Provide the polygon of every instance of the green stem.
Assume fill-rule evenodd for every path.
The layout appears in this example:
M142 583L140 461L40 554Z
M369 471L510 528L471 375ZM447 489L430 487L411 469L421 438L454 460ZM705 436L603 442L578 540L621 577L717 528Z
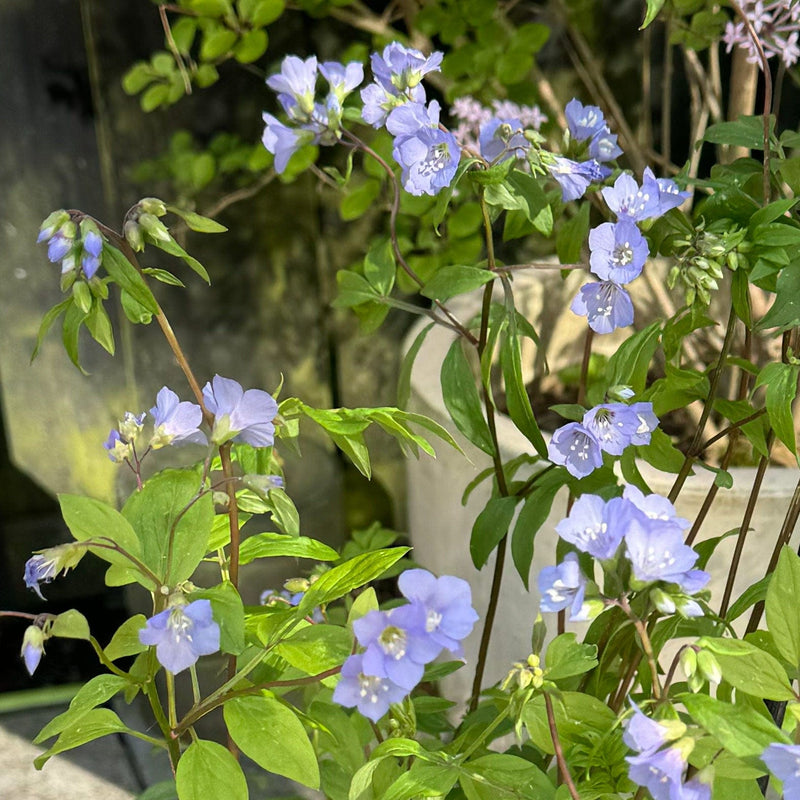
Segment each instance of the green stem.
M89 636L89 641L96 653L100 662L110 671L120 677L123 677L130 680L131 676L116 666L105 654L103 649L97 640L93 636Z
M169 755L171 767L174 775L180 756L180 745L178 740L173 736L157 692L155 684L152 680L143 685L142 689L150 704L155 719L161 731L165 741Z
M544 697L549 729L553 746L561 777L564 782L567 786L571 797L575 800L580 800L580 796L574 783L564 756L563 750L557 728L551 699L548 693L544 692Z

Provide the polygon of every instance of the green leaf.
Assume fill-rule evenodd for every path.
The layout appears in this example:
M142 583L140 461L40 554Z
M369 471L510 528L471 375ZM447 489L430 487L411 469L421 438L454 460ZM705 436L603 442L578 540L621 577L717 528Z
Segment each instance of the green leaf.
M179 257L197 274L209 285L211 282L210 277L204 266L196 259L187 253L173 238L167 240L159 239L151 241L154 245L165 252Z
M181 280L171 273L165 270L156 268L144 268L141 273L151 276L161 282L166 284L185 288L185 284Z
M520 343L517 335L514 314L509 316L509 331L502 341L500 351L500 362L505 384L506 396L509 415L516 426L525 436L542 458L547 458L547 448L534 414L523 378L522 372Z
M312 788L319 788L319 771L315 753L302 724L293 711L275 698L266 696L237 697L224 704L224 720L233 740L243 752L265 770L284 776ZM210 797L207 790L204 798Z
M81 715L75 723L63 730L56 741L50 748L35 759L34 764L37 770L41 770L45 763L53 756L72 749L104 736L116 733L133 733L120 719L117 714L110 710L94 708Z
M553 472L555 481L542 481L536 484L533 490L526 498L515 524L511 540L511 550L513 562L527 590L529 586L529 578L530 568L533 558L535 537L548 517L555 497L562 485L565 477L563 473Z
M798 198L785 198L773 202L761 208L752 215L748 226L749 232L754 232L759 226L768 224L781 217L782 217L798 203Z
M140 105L145 114L153 111L162 105L168 102L170 87L168 83L159 82L150 86L140 97Z
M777 742L790 743L788 738L769 720L751 708L743 704L732 705L703 694L684 694L675 699L683 704L693 719L720 742L731 754L740 758L759 758L768 745Z
M213 504L210 492L195 500L200 484L199 474L193 470L164 470L147 480L142 490L132 494L121 512L136 532L142 546L142 560L166 585L174 585L190 577L206 553L213 519ZM170 533L173 527L172 562L168 563Z
M339 292L332 304L335 307L350 307L367 302L373 302L379 299L379 295L369 282L361 275L350 270L338 270L336 278Z
M656 320L645 328L627 338L609 359L606 366L605 377L606 388L617 385L628 385L638 394L644 390L646 382L647 373L657 347L662 324L661 320Z
M737 689L759 698L773 700L791 700L795 697L783 667L777 659L765 651L747 641L709 637L704 637L697 643L713 653L719 664L724 679Z
M124 622L117 630L104 650L105 655L111 662L126 656L135 655L146 650L147 646L141 643L139 639L139 631L145 627L147 620L143 614L137 614Z
M35 345L30 358L31 363L35 360L40 350L43 340L50 328L60 315L66 311L73 303L72 297L68 297L67 299L57 304L48 310L44 315L38 331Z
M797 455L792 407L797 391L797 383L800 372L800 366L791 364L777 363L769 363L760 372L756 382L756 387L766 385L766 406L770 423L776 435L788 448L796 456Z
M340 555L332 548L312 538L271 532L267 532L250 536L242 542L240 553L240 564L244 565L258 558L266 558L280 556L312 559L316 561L337 561Z
M252 63L262 56L266 50L268 45L268 34L263 30L256 29L245 32L235 46L233 50L234 56L237 61L244 64Z
M665 0L646 0L646 6L647 6L645 18L640 28L640 31L648 27L657 16L661 9L665 5Z
M107 243L104 242L102 262L106 270L113 280L135 300L153 314L158 314L159 307L152 293L145 283L142 277L133 266L121 252Z
M198 232L209 233L218 233L227 232L227 228L214 220L196 213L192 211L180 208L176 206L168 204L166 207L168 211L182 218L190 229Z
M63 494L58 497L63 517L75 541L84 541L95 538L104 538L117 545L132 556L138 557L142 554L139 540L134 530L125 518L113 508L99 501L88 497ZM126 582L137 581L147 588L152 589L156 588L149 579L140 573L125 556L115 550L102 547L92 547L92 552L121 570Z
M593 696L577 692L566 691L552 696L553 709L556 724L562 744L566 746L581 742L585 744L594 737L601 736L608 733L617 722L617 718L607 705ZM534 745L548 754L554 754L544 699L541 694L531 699L523 709L522 718Z
M757 603L765 600L767 590L771 577L769 574L746 589L730 607L725 617L729 623L736 619L748 609Z
M56 616L52 624L50 634L55 637L89 640L91 636L88 622L84 616L75 609L71 609Z
M219 26L207 27L200 50L200 58L204 61L213 61L228 53L236 42L237 36L235 32L226 28Z
M282 640L276 647L276 652L292 666L310 675L315 675L341 665L353 651L353 637L349 630L335 625L313 624L301 629L287 639Z
M674 446L670 437L662 429L658 428L651 433L651 442L647 445L636 446L636 453L648 463L660 470L676 474L680 472L684 462L684 455Z
M34 744L39 744L73 726L90 710L104 703L128 686L129 682L123 677L110 674L101 674L92 678L81 687L70 702L68 709L55 717L45 725L33 740Z
M495 279L497 275L489 270L477 267L456 265L439 268L420 292L426 297L445 301L454 296L472 291Z
M277 20L282 14L285 8L285 0L261 0L255 6L252 16L251 22L254 27L263 27Z
M409 551L409 547L394 547L361 554L324 573L306 591L298 607L298 613L304 616L308 615L315 607L329 603L378 578Z
M125 289L120 290L120 300L123 311L128 320L135 324L142 324L146 325L150 323L152 319L152 313L134 299Z
M800 260L795 260L781 270L778 276L776 286L776 296L772 305L765 315L756 323L755 330L760 331L777 328L778 333L800 324Z
M390 239L379 239L370 248L364 260L364 275L367 280L375 289L379 295L385 296L389 295L394 284L396 267L394 255Z
M380 192L381 186L380 181L373 179L369 179L357 188L351 191L342 198L340 205L339 212L343 221L351 221L360 217L373 205Z
M477 569L481 569L492 552L506 535L513 517L518 498L514 497L496 497L490 499L476 519L472 529L470 541L470 552L473 563Z
M114 335L109 317L100 301L94 303L85 321L86 326L94 340L98 342L109 354L114 355L115 349Z
M725 144L745 147L752 150L764 150L763 121L762 116L746 116L742 115L734 122L722 122L714 124L708 127L702 141L718 144ZM775 118L770 116L770 134L774 131Z
M211 602L213 618L220 628L220 650L235 655L242 653L245 648L245 631L244 608L240 595L234 585L228 581L224 581L216 586L191 593L190 599L206 599Z
M426 764L416 760L409 770L403 774L382 793L381 800L414 800L426 797L444 797L458 780L458 771L455 767Z
M67 353L71 361L82 373L87 374L80 364L79 357L79 337L80 329L85 319L85 313L73 302L66 310L64 317L62 329L62 342Z
M555 800L556 789L546 775L536 766L526 759L511 754L491 753L467 762L463 766L471 775L461 775L459 779L460 784L468 800Z
M264 499L265 503L271 514L273 521L283 533L293 536L299 536L300 527L299 514L293 501L284 490L275 488L268 491Z
M397 404L402 410L407 406L410 395L411 380L413 365L417 355L422 346L427 335L433 327L435 323L432 322L424 327L417 335L409 348L403 358L398 377L398 397Z
M590 222L589 214L590 210L590 204L584 203L580 206L577 214L560 225L556 237L556 251L561 264L573 264L581 261L583 246L587 240Z
M780 653L791 665L800 666L800 619L797 614L787 613L787 599L800 597L800 557L785 545L780 554L777 566L773 574L766 594L765 607L767 626Z
M179 800L208 800L213 797L227 800L248 800L249 795L245 777L238 762L227 748L218 743L204 740L197 740L192 742L181 757L176 770L176 786Z
M550 680L557 680L583 674L597 666L597 645L578 643L574 633L565 633L558 636L548 645L545 657L547 666L546 678Z
M483 414L482 406L473 374L460 340L455 338L442 364L441 381L443 400L452 419L458 430L471 442L486 453L492 456L494 448L490 432Z

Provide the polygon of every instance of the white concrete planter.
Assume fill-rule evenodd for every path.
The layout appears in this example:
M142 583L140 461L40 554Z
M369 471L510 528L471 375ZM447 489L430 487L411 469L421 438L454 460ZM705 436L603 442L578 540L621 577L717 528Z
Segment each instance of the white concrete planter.
M488 500L492 481L487 480L472 493L466 506L461 505L462 494L469 481L491 464L488 456L455 434L470 461L450 448L437 447L437 459L408 460L408 522L415 560L436 573L455 574L471 582L476 610L483 616L490 592L494 555L480 572L472 564L468 547L473 522ZM550 516L537 535L530 576L531 592L526 592L509 556L506 560L503 585L492 637L484 686L503 678L513 663L530 653L530 636L539 601L535 578L542 567L555 563L556 525L565 515L567 495L565 488L556 496ZM734 599L763 575L799 475L796 469L770 467L764 480L735 583ZM455 334L437 325L429 333L416 359L411 380L411 407L455 431L442 399L439 377L440 367ZM740 525L756 468L739 467L729 470L733 476L733 489L720 490L700 533L700 540L717 536ZM516 286L519 309L531 319L537 318L537 306L567 308L581 276L569 277L567 285L534 275L531 280L533 299L527 298L526 286ZM700 468L687 482L676 505L681 516L694 520L714 476ZM707 566L711 574L712 608L718 608L736 537L730 537L719 546ZM507 416L498 415L497 430L503 460L533 449ZM582 346L583 319L575 326L569 312L557 321L554 339ZM667 495L675 477L640 463L641 472L653 492ZM453 675L447 692L454 696L467 697L473 673L469 666ZM478 310L479 298L470 296L450 305L460 319L466 320ZM480 633L477 629L465 643L467 664L475 664ZM407 348L428 321L424 319L410 330L406 343ZM616 348L619 339L597 337L603 347ZM548 615L548 624L555 628L555 615ZM586 626L571 625L576 631Z

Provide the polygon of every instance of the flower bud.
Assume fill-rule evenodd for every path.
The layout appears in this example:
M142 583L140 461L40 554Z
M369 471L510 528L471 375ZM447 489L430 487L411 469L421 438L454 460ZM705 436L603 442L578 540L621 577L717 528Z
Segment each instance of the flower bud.
M140 199L138 204L142 212L160 217L165 215L167 212L166 204L158 198L150 197Z
M123 439L129 442L133 442L136 438L142 429L146 413L144 412L138 416L129 411L125 413L123 420L120 421L118 430Z
M37 243L49 240L62 225L69 221L69 215L64 209L60 209L51 213L41 224L39 234L37 238Z
M687 684L690 690L694 693L698 693L702 689L705 684L705 680L699 672L695 672L692 676L688 677Z
M303 578L293 578L285 581L284 588L291 593L304 592L309 588L310 584L308 580Z
M165 225L155 216L148 213L140 214L139 220L139 224L146 234L152 239L158 241L171 241L171 237Z
M650 598L656 607L662 614L669 615L673 614L676 610L676 605L672 597L661 588L655 587L650 592Z
M684 675L688 678L694 675L697 669L697 654L693 647L687 647L682 651L679 659L679 663Z
M705 649L701 649L697 654L697 666L704 679L711 683L718 684L722 681L722 673L718 662L713 654Z
M26 630L23 639L21 654L28 672L32 676L39 664L44 651L44 646L45 636L41 628L36 625L31 625Z
M144 240L141 228L137 222L129 219L125 223L123 229L124 236L131 247L135 252L141 252L145 248Z

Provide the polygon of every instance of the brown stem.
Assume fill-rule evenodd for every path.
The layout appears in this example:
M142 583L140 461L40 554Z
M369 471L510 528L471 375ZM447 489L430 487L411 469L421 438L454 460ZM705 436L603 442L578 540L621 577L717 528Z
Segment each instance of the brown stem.
M651 672L652 688L653 695L656 700L660 699L662 694L658 674L658 667L654 652L648 631L644 623L632 610L627 598L623 595L620 599L620 606L632 622L638 634Z
M239 568L240 531L238 517L238 510L235 481L231 480L233 476L233 469L230 456L232 443L226 441L219 449L223 472L226 480L226 490L228 497L228 511L230 535L230 558L229 571L231 584L238 588Z
M186 94L191 96L192 92L191 81L180 53L175 42L167 16L167 10L165 5L159 5L159 14L162 26L168 46L180 72Z
M558 733L551 699L548 693L544 693L544 697L550 734L557 762L562 779L567 786L571 797L575 800L580 800L580 796L568 768L564 755L563 750Z
M580 374L577 402L580 405L585 405L589 370L594 332L591 328L587 327L584 343L583 353Z
M727 427L705 441L700 447L699 452L702 452L719 440L732 433L737 431L745 425L763 416L767 413L766 408L762 408L740 420L732 423Z

